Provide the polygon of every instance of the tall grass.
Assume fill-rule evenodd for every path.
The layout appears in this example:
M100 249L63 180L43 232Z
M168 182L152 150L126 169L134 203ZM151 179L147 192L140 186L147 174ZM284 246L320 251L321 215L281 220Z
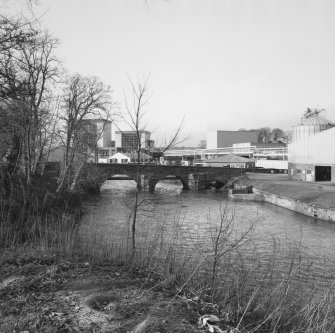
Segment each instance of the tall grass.
M266 256L256 245L252 248L253 224L241 232L235 232L234 214L229 214L227 207L223 207L220 221L216 224L208 220L211 230L207 243L200 243L196 240L185 243L185 231L181 219L177 217L167 228L164 219L138 230L135 260L132 256L131 240L126 230L114 230L107 240L93 228L86 226L81 244L83 252L96 262L108 260L115 263L122 263L138 270L156 287L167 287L174 291L175 299L183 299L192 304L199 314L215 314L220 317L225 325L236 328L241 332L313 332L324 333L335 332L335 295L334 280L325 278L328 272L325 265L323 274L313 269L312 260L302 249L299 244L281 244L280 240L273 238L272 249Z
M78 206L73 205L71 208L69 202L66 198L56 198L45 180L41 179L35 179L31 184L27 185L24 179L16 175L15 176L2 172L0 175L0 248L12 248L20 246L29 246L33 248L39 248L44 251L58 252L67 255L72 252L77 228L76 217L78 214Z

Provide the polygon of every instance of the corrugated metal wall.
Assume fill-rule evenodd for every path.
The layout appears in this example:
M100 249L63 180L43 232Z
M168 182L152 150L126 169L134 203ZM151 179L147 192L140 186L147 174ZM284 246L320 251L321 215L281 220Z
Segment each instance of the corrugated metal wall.
M288 145L288 159L289 163L321 164L335 164L335 128L331 128L331 129L318 133L300 141L294 142Z
M292 136L292 141L296 141L303 140L314 134L318 133L324 129L324 125L322 129L322 126L318 124L319 125L301 125L295 126L293 127Z

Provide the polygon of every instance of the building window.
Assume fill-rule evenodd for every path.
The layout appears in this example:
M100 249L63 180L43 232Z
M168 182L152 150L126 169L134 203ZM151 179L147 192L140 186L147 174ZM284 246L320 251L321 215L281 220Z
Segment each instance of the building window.
M137 149L138 149L139 142L138 137L136 132L131 132L133 133L122 133L122 149L127 152L129 151L133 151Z
M306 173L308 174L312 174L312 170L307 170Z
M297 169L297 174L302 173L302 170L301 169Z
M99 152L101 157L108 157L109 155L109 150L100 150Z
M126 164L128 160L126 159L121 159L121 163L124 164Z

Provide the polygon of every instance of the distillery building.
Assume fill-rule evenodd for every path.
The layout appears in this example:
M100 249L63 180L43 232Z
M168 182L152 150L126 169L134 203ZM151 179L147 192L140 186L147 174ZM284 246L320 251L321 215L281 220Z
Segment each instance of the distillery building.
M299 124L293 127L292 132L292 141L288 146L288 174L290 179L305 181L330 181L335 182L335 124L320 115L325 110L315 109L307 109Z

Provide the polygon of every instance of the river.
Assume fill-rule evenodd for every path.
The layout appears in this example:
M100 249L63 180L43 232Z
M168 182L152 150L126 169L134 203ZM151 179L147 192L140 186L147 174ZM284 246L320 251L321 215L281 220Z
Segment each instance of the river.
M306 266L313 266L313 272L321 272L331 280L335 274L335 224L303 215L265 202L236 202L228 200L226 193L210 190L202 192L182 192L182 186L167 182L158 182L154 193L142 192L141 199L143 204L140 209L137 225L137 239L159 242L163 234L165 241L175 242L178 237L178 246L193 251L206 252L211 245L211 237L218 226L222 216L227 220L231 220L228 230L231 239L237 239L247 233L246 240L242 246L252 257L256 251L258 257L268 258L276 254L276 258L285 266L293 255L299 256ZM82 234L90 235L94 234L99 243L126 242L129 237L129 230L131 215L131 206L134 198L135 182L127 180L113 180L105 182L99 194L90 196L84 203L84 213L81 224Z

